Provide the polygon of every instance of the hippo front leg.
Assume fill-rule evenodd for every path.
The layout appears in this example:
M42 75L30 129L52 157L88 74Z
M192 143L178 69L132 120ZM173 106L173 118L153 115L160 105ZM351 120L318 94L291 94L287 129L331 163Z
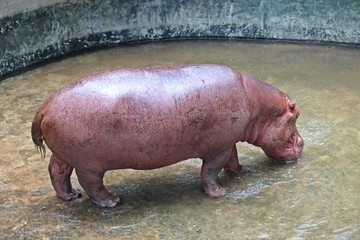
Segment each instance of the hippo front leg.
M245 173L250 171L249 167L242 165L239 164L239 161L237 153L236 145L234 145L232 149L231 155L230 155L229 159L225 165L224 169L229 172L235 173L236 174Z
M71 183L70 179L73 169L73 167L69 164L61 159L52 154L48 168L52 184L56 192L57 197L58 197L64 200L69 201L78 198L82 196L81 192L77 189L73 189Z
M110 194L104 186L103 183L103 179L105 172L94 171L90 170L81 170L75 169L80 184L88 195L94 204L100 207L113 207L117 205L120 201L120 198L116 196Z
M231 154L232 150L232 148L223 151L214 156L204 159L203 160L203 164L201 170L201 183L204 190L207 195L211 197L217 197L224 196L226 193L226 189L220 186L216 183L216 178L219 172L223 169Z

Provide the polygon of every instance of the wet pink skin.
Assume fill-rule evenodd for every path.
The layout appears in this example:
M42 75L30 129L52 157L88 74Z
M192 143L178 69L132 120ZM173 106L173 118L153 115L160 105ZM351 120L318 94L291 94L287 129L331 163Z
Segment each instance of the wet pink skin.
M303 148L303 140L297 130L296 121L300 113L295 104L286 94L261 81L227 67L218 65L183 65L179 66L148 67L135 69L111 70L98 73L80 79L54 93L43 104L36 113L32 126L32 138L37 147L45 154L44 140L52 153L49 166L49 171L52 183L58 197L68 201L82 196L80 191L72 188L70 176L74 168L81 185L93 202L100 207L113 207L121 201L118 197L110 194L103 185L103 175L107 170L131 168L144 170L164 167L191 158L197 157L203 160L201 171L201 184L206 194L212 197L222 196L226 193L225 189L217 184L215 180L219 172L223 169L236 173L246 172L247 168L239 164L235 144L240 141L245 142L261 147L269 157L283 161L295 160L299 159Z

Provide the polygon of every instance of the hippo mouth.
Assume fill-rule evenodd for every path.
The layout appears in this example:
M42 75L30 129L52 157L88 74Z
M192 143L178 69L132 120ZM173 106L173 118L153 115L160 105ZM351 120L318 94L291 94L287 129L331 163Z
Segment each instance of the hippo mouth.
M289 163L297 161L300 157L303 149L304 143L303 139L302 138L298 133L294 133L284 145L277 147L268 148L264 149L263 147L263 150L267 156L275 160L277 160L285 163Z

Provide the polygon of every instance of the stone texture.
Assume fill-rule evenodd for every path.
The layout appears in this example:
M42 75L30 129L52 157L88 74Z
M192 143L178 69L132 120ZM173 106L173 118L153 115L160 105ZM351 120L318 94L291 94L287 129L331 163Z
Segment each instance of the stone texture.
M226 37L252 39L274 39L340 43L360 45L360 1L354 0L315 1L309 0L255 0L251 1L241 0L152 0L102 0L82 1L78 0L68 1L59 0L56 4L42 7L29 11L20 11L0 18L0 79L34 64L45 60L90 48L110 46L118 44L148 40L154 40L174 38L191 38ZM0 13L8 13L6 7L2 6Z

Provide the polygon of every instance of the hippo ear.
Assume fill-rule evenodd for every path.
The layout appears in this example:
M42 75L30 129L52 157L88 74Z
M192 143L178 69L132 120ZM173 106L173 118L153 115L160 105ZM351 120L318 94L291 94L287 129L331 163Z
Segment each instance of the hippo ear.
M288 106L290 110L294 110L295 108L296 103L295 105L295 101L291 100L288 100Z
M288 106L291 112L294 113L294 114L297 120L298 116L299 118L300 113L299 109L295 108L296 106L296 105L295 101L291 100L288 100Z

